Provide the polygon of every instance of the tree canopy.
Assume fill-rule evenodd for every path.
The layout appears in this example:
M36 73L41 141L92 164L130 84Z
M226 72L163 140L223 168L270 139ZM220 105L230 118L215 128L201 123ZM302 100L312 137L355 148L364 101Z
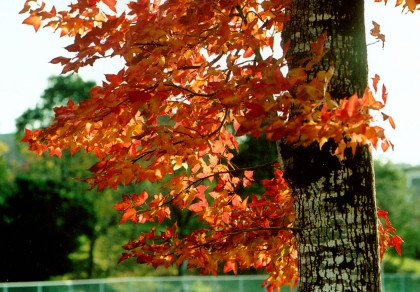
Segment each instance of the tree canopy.
M295 226L294 197L283 176L283 159L259 165L236 166L233 159L239 148L238 137L248 134L297 147L315 145L338 157L334 162L346 161L363 144L386 150L393 144L385 137L383 128L372 124L369 111L381 111L386 102L387 92L378 75L371 77L371 88L339 99L328 92L338 73L332 64L321 70L315 70L328 53L329 35L321 32L309 46L304 45L305 56L293 59L295 47L288 51L290 43L285 43L280 51L279 37L290 17L291 0L252 1L207 0L129 1L124 11L116 11L116 0L79 0L69 5L67 10L59 11L38 0L27 0L22 11L28 17L23 21L38 30L41 25L55 29L63 36L74 37L74 42L66 48L71 56L54 58L51 63L63 65L63 73L76 72L82 67L94 64L97 59L120 56L126 63L120 71L105 75L103 84L92 89L89 99L77 103L70 99L66 105L54 109L56 118L47 129L27 130L23 141L28 142L30 151L60 156L64 148L74 154L82 149L95 154L100 161L90 168L91 175L84 180L98 190L143 182L164 182L159 192L150 194L145 191L123 195L121 201L113 206L122 214L120 222L132 221L136 223L155 222L159 224L170 221L174 213L171 208L193 212L203 226L182 237L178 236L177 222L163 230L155 228L128 242L121 260L133 257L140 263L168 266L188 261L188 268L199 268L204 273L216 274L220 266L227 272L251 268L264 269L269 273L268 289L297 281L297 255L295 234L302 228ZM274 178L262 182L265 192L243 197L240 191L254 180L253 171L268 164L274 167ZM380 229L382 246L393 245L399 249L400 238L389 234L395 231L381 211L380 216L385 218L385 227ZM420 2L416 0L399 0L395 3L413 12ZM373 26L372 36L384 41L378 26ZM394 127L393 119L382 111L382 116Z
M84 82L78 75L69 75L67 76L52 76L48 78L49 84L48 88L41 94L41 99L38 103L35 108L26 110L16 121L17 132L23 133L26 127L27 129L45 128L50 124L54 117L53 108L62 105L66 104L69 98L76 102L79 102L89 97L88 92L96 84L91 81Z

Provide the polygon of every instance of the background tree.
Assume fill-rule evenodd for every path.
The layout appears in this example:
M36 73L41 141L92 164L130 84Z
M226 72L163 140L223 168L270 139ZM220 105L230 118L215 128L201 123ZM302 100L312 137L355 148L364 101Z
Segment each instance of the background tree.
M398 267L392 261L385 261L385 272L396 272L407 271L408 266L404 266L404 258L420 259L419 246L418 247L419 234L418 236L420 214L418 208L413 208L413 206L417 206L419 202L419 196L413 196L413 190L407 187L406 177L402 168L389 162L375 161L375 181L376 185L378 206L382 209L389 211L389 217L399 234L404 240L402 259Z
M4 155L8 152L8 148L7 145L1 142L0 143L0 188L2 192L0 196L0 205L4 203L4 202L10 195L12 191L11 175L10 174L8 170L6 160L5 162Z
M88 98L89 94L88 95L89 90L95 86L95 82L91 81L84 81L77 75L72 75L62 76L51 76L48 80L48 86L40 97L40 100L34 108L26 110L16 121L17 134L23 135L25 129L46 128L50 124L54 117L54 113L53 108L66 104L70 97L75 102L79 102Z
M16 185L12 194L6 198L5 202L0 205L0 231L3 235L0 244L0 255L2 259L2 264L0 270L0 281L19 281L46 280L53 275L58 275L69 272L73 269L68 255L79 247L79 237L82 233L90 237L93 230L92 222L85 219L92 218L92 209L77 198L68 196L72 192L66 186L51 180L35 180L19 177L14 181Z
M57 13L56 9L33 5L34 0L27 0L22 13L30 14L23 23L31 24L37 30L43 22L75 40L66 50L75 54L71 57L56 57L51 63L62 63L64 73L94 63L98 58L120 56L127 62L118 73L105 75L106 82L90 91L91 97L78 105L71 101L56 110L55 122L45 130L26 131L24 139L32 151L60 156L63 149L69 148L72 154L83 149L96 155L99 160L90 170L92 174L85 181L99 190L145 181L162 184L157 193L142 191L124 195L114 208L122 213L120 222L157 223L151 230L128 242L121 260L135 257L137 262L166 267L188 261L188 268L199 268L204 273L216 273L221 266L224 272L263 267L269 274L268 289L297 281L296 261L299 261L300 290L304 291L337 289L380 290L377 220L374 192L372 162L367 144L389 147L382 128L370 125L369 110L380 110L384 105L374 99L379 81L374 77L373 92L367 89L366 47L363 20L363 2L317 1L147 1L129 2L126 13L117 13L115 1L78 1L65 12ZM238 190L251 184L258 165L239 167L232 162L233 152L238 150L237 137L246 134L278 142L280 160L274 164L274 179L262 181L265 191L242 199ZM173 208L193 213L203 225L180 237L180 217L174 216ZM388 237L395 230L387 225L379 229L383 245L399 245L398 237ZM284 40L290 40L282 57L277 56L274 35L281 32ZM174 225L162 228L162 224L174 221ZM404 4L414 11L411 0ZM283 179L282 169L290 184ZM381 98L386 101L385 88Z
M56 192L66 199L72 199L75 208L83 207L90 211L86 216L80 217L80 221L89 226L91 232L81 232L76 236L79 246L70 253L63 249L61 257L71 264L62 276L51 269L45 272L45 277L66 277L79 278L108 277L124 275L150 275L155 269L133 269L134 263L116 267L119 251L124 241L120 238L127 238L140 231L135 231L136 226L116 226L119 220L118 214L113 212L111 206L116 203L115 194L109 191L103 192L99 197L95 190L90 190L76 179L87 175L87 169L96 161L93 155L88 156L77 153L72 155L67 151L63 152L60 161L46 154L40 159L34 154L21 147L18 147L24 158L20 167L13 168L11 172L16 176L24 177L36 184L43 184L46 180L57 186ZM16 126L18 130L16 135L19 139L24 135L25 128L32 129L38 126L45 127L51 122L54 115L53 108L67 103L70 98L78 102L86 100L95 83L91 81L84 81L77 75L68 75L64 76L51 76L47 87L41 96L40 100L34 109L29 109L17 119ZM144 183L136 186L137 189L153 190L159 188L149 183ZM135 192L133 187L121 188L120 192ZM157 272L161 274L176 274L172 271ZM15 217L21 216L20 212L15 212ZM13 240L19 239L15 237L10 240L11 247ZM53 273L48 276L48 271ZM32 252L36 254L36 248ZM23 199L22 194L19 198Z
M268 141L264 136L257 138L248 135L242 137L238 147L239 150L231 161L240 168L248 168L256 165L261 167L259 167L254 170L254 180L249 186L243 187L242 185L243 190L238 190L244 198L253 194L262 194L265 190L262 184L263 180L274 178L274 171L273 162L277 160L277 151L276 142Z
M6 164L4 159L4 155L8 150L8 148L6 144L0 142L0 183L2 183L7 180L8 175L7 172Z
M74 181L74 177L81 176L87 167L93 160L88 161L79 155L72 157L66 152L63 159L59 161L46 156L41 160L35 160L33 154L13 146L16 144L9 140L5 141L12 146L12 160L9 156L10 173L7 185L3 185L1 193L1 207L2 211L1 226L2 234L10 235L2 243L4 266L2 270L3 281L44 280L50 277L77 271L91 276L93 268L92 248L90 260L84 261L79 261L74 265L69 255L81 246L81 238L86 237L94 243L96 218L91 197L84 195L84 187ZM17 120L18 136L22 137L24 127L44 126L52 121L53 114L52 108L66 102L69 96L73 94L77 100L87 99L89 91L94 84L93 82L85 82L76 76L58 76L49 78L49 86L44 92L40 101L35 109L29 109ZM24 274L21 268L17 269L13 261L18 258L22 262L26 263L27 270ZM49 251L52 256L48 257L51 261L45 259ZM28 273L34 266L37 272ZM7 138L13 138L10 134ZM36 216L38 211L41 215Z
M75 181L75 178L81 177L86 174L87 167L94 162L94 158L91 156L72 155L67 151L63 153L61 160L57 160L45 154L42 160L34 159L33 153L21 149L26 161L20 171L23 172L25 177L30 178L36 182L46 180L57 183L57 188L62 187L62 191L56 190L65 197L73 198L76 206L80 205L91 211L87 213L88 217L80 217L92 229L87 233L80 233L88 237L90 243L88 252L89 256L86 266L82 265L87 273L87 277L91 277L93 273L93 248L97 235L95 231L97 223L96 215L94 211L93 197L88 195L85 188ZM34 108L28 109L16 120L16 136L19 140L23 137L25 129L44 128L50 124L54 116L54 112L53 108L66 104L70 97L77 102L81 102L89 97L88 91L96 84L92 81L84 81L77 75L69 75L65 76L51 76L48 80L48 86L40 97L40 100Z

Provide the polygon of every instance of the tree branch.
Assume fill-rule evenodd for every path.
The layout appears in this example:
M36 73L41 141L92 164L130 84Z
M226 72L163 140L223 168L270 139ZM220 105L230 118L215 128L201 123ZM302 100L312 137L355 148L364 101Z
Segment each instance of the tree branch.
M173 87L181 90L186 91L190 93L195 96L209 97L213 97L215 94L216 93L206 94L202 93L198 93L194 91L184 87L177 85L173 83L164 83L165 86Z

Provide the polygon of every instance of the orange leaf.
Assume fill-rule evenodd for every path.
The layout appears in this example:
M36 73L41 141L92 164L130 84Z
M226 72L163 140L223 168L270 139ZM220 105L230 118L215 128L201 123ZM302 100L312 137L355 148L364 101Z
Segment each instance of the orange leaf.
M265 109L264 108L261 104L257 103L246 103L246 105L248 109L247 114L248 114L253 117L258 117L264 114L265 113Z
M406 4L403 6L406 7L412 12L415 11L418 4L419 6L420 2L419 0L406 0Z
M374 74L376 75L372 78L373 82L373 87L375 91L376 93L377 91L377 84L380 79L380 76L378 74Z
M62 57L57 57L53 59L49 62L52 64L56 64L60 63L61 64L65 64L69 62L70 60L70 58Z
M34 135L33 131L29 130L30 129L25 129L25 135L21 140L21 142L30 142L32 139Z
M234 195L232 199L232 204L233 206L238 208L242 208L242 200L240 196L236 195Z
M198 192L196 195L196 197L203 201L206 200L205 195L205 191L207 190L208 186L203 185L199 185L197 188Z
M384 210L379 209L377 212L378 217L383 218L388 220L387 218L388 212Z
M58 156L60 159L62 155L62 150L59 148L54 148L56 149L51 149L49 153L50 157L51 156L55 155Z
M362 100L358 98L356 94L355 94L348 99L342 101L342 109L338 110L336 114L339 119L343 121L345 121L354 116L358 114L358 111L360 106L362 102Z
M244 173L245 177L251 181L255 180L253 178L253 174L254 172L249 170L245 170Z
M30 16L26 18L23 22L23 24L32 25L34 27L35 31L38 31L39 27L40 27L42 22L41 23L41 18L37 15L30 15Z
M24 8L18 13L21 14L25 13L29 11L31 7L29 3L29 1L26 1L24 5Z
M233 271L236 276L237 272L237 269L238 267L236 262L230 260L226 262L224 266L223 271L225 273L232 271Z
M383 141L381 145L383 152L386 152L388 149L390 145L389 144L387 140L386 140L384 141Z
M404 242L399 236L395 235L393 235L390 240L389 242L389 246L391 247L395 247L396 250L399 255L401 256L402 252L401 248L401 244Z
M113 74L105 74L105 76L106 80L112 84L119 84L121 81L120 76Z
M129 220L132 220L133 222L137 222L137 213L136 209L132 208L128 208L130 209L125 210L121 218L119 223L121 224Z
M225 211L225 212L222 213L222 217L223 223L224 221L227 225L228 224L230 223L231 214L230 213Z
M90 172L94 173L98 173L103 172L107 162L102 160L103 161L100 161L95 164L91 167L89 169ZM123 198L124 200L124 197Z
M156 211L156 216L158 220L158 224L162 224L163 220L166 218L170 218L170 212L169 207L165 206L164 207L158 208Z
M254 52L252 48L250 47L248 47L248 48L245 52L243 56L244 58L248 58L252 56L253 54L254 56Z
M385 121L388 120L392 128L395 129L395 123L392 117L384 113L381 113L383 117L384 122Z
M390 115L388 118L390 124L393 129L395 129L395 123L392 117Z
M116 7L116 0L102 0L103 3L109 7L112 11L116 13L117 11L115 5Z
M385 35L381 33L380 32L380 25L374 21L372 21L372 23L374 27L371 29L370 34L376 38L377 39L381 41L382 41L382 47L384 47L385 37Z
M119 202L115 204L114 204L112 208L118 211L124 211L128 209L131 205L131 201L128 195L122 195L123 201Z
M384 105L386 104L387 100L388 93L387 93L385 85L383 85L382 88L382 99L384 103Z
M317 55L322 55L324 50L324 45L327 38L327 34L325 33L324 33L318 37L317 42L313 43L310 44L311 50L311 52L315 53Z
M363 105L371 109L379 110L379 109L383 108L384 105L381 103L375 100L371 91L367 88L364 93L363 98Z
M145 191L141 192L143 193L137 194L139 195L134 194L131 196L133 203L134 201L134 206L139 206L143 204L147 199L148 197L148 193Z
M203 211L208 205L204 201L200 201L196 203L190 205L188 209L193 212L197 212L196 213Z

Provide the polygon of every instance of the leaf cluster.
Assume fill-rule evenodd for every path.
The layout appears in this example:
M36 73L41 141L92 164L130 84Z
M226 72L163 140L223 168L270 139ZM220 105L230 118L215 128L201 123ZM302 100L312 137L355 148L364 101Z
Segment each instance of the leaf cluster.
M420 10L420 1L418 0L396 0L395 7L403 5L403 9L407 9L408 11L413 12L416 10ZM388 1L389 0L375 0L375 2L384 2L386 5Z

